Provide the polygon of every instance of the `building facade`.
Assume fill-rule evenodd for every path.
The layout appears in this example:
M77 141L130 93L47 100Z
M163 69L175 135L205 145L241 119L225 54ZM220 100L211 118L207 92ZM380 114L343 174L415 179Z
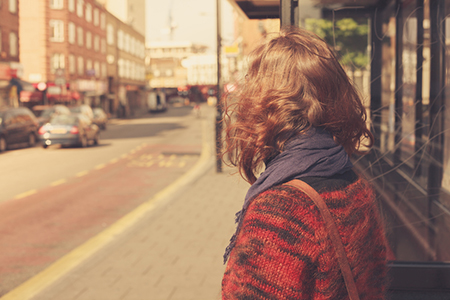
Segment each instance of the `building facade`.
M20 32L21 42L20 53L21 61L24 67L24 80L34 83L40 91L31 94L23 94L21 100L25 102L38 102L46 104L61 102L78 102L100 107L101 99L106 96L107 88L106 59L106 9L94 0L20 0Z
M111 13L120 20L125 23L129 25L136 30L141 34L145 36L145 0L96 0L100 3Z
M145 73L145 36L127 24L126 24L112 14L108 12L106 16L107 37L106 41L107 47L107 66L108 88L108 96L110 108L115 111L120 116L126 116L135 112L145 107L146 88Z
M147 56L146 60L149 83L150 87L155 88L176 88L188 85L188 66L186 62L188 58L197 55L201 55L205 54L207 47L203 45L197 45L187 41L155 41L147 44L146 52Z
M11 79L22 75L21 72L22 69L19 63L19 9L17 0L4 0L0 2L0 106L18 106L17 86L11 84Z

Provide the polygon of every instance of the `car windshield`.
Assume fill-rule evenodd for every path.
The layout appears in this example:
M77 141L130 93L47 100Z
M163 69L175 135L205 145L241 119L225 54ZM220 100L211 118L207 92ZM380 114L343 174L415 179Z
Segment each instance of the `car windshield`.
M53 117L52 117L50 121L51 124L68 125L72 125L77 123L77 116L69 115L58 115Z
M71 112L76 113L81 113L81 107L71 107L70 110Z
M39 117L48 117L52 115L54 111L52 110L54 109L48 109L41 111Z

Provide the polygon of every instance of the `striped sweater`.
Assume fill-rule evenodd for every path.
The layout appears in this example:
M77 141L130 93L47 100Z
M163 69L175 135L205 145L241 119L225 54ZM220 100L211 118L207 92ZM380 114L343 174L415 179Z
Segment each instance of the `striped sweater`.
M312 200L301 191L291 186L281 185L272 188L260 194L252 201L245 214L241 228L237 235L235 246L230 255L222 283L222 299L349 299L335 255L334 249L328 237L321 214ZM329 191L319 191L334 218L343 242L361 299L384 299L386 271L386 242L377 207L374 202L374 194L368 183L362 179L357 180L337 190Z

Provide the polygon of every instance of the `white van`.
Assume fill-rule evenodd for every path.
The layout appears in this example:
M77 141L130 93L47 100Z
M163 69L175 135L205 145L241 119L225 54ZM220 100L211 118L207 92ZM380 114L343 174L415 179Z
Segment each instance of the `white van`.
M164 92L153 91L148 94L147 100L147 104L149 112L162 112L167 110L167 107L166 96Z

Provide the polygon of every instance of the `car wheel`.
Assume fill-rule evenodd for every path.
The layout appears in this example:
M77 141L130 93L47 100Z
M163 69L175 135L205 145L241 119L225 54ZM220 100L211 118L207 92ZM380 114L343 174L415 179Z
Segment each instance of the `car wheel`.
M41 146L45 149L49 148L48 147L48 145L44 144Z
M82 145L80 146L84 148L88 146L88 141L86 136L82 136L81 139L80 144Z
M94 145L98 145L99 143L99 134L97 134L99 133L95 134L94 139L93 141Z
M0 152L3 152L7 150L7 146L6 139L4 137L0 137Z
M31 133L30 132L28 139L28 145L29 147L33 147L34 146L36 142L36 138L35 134Z

